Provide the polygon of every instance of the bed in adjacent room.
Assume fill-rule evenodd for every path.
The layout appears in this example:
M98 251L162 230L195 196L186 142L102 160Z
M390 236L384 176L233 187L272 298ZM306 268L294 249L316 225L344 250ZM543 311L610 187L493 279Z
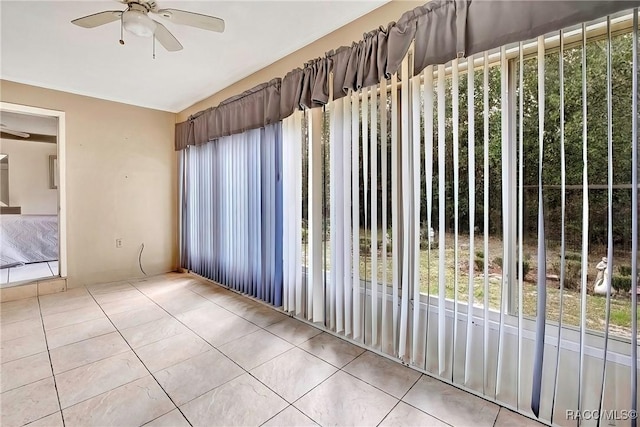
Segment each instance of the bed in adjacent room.
M0 268L7 268L19 265L54 261L58 261L58 215L0 215Z

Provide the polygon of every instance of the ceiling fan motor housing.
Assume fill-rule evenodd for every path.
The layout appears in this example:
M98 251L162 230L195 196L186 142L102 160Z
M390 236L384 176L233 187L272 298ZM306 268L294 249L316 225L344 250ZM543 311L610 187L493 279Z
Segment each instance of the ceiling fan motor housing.
M122 18L123 25L126 30L138 36L145 37L149 37L153 36L157 25L152 19L148 17L146 10L144 11L145 12L131 8L124 12Z
M147 11L151 11L153 12L157 11L157 2L154 0L126 0L122 2L126 4L131 8L135 8L137 6L143 8Z

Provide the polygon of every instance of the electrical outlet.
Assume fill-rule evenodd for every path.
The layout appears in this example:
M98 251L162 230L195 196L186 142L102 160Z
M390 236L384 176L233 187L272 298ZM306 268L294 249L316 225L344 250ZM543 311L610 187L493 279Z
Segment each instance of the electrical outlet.
M122 248L122 243L123 243L121 238L117 238L115 242L116 242L116 248Z

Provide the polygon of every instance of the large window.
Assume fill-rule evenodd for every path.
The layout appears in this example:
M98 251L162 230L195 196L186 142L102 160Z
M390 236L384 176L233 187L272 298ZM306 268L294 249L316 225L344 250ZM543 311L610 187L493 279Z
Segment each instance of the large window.
M551 35L428 68L412 77L412 52L403 61L401 70L389 80L329 102L323 111L313 110L304 113L301 163L302 267L305 277L302 316L333 331L397 358L406 363L522 409L541 406L546 419L578 404L576 399L598 399L630 387L585 376L586 370L602 372L604 366L628 379L632 311L631 243L632 191L631 176L633 72L631 15L612 18L610 38L604 21L577 28ZM531 383L532 377L540 385L552 378L554 393L549 402ZM614 338L616 356L603 362L602 350Z

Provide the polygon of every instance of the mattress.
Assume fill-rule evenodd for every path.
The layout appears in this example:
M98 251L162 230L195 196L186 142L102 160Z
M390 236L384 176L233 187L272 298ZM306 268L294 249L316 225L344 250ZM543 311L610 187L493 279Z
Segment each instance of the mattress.
M54 215L0 215L0 269L12 265L58 260L58 217Z

